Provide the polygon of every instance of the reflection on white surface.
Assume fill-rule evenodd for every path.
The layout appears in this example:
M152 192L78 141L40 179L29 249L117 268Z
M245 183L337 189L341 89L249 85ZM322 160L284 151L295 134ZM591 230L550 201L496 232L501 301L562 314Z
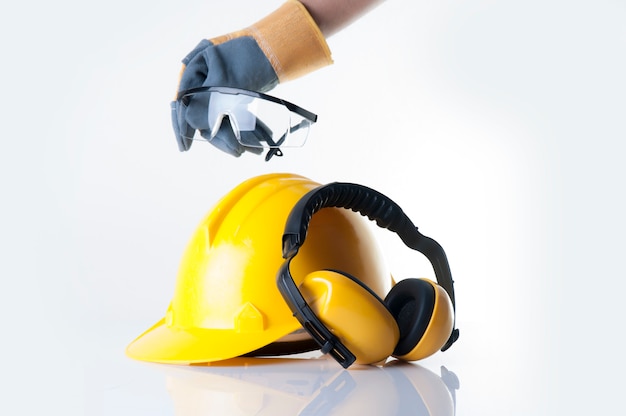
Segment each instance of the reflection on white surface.
M290 358L238 358L209 366L158 366L165 372L167 389L171 396L176 416L187 416L203 414L246 415L434 415L440 416L454 415L456 391L459 387L459 381L455 374L442 367L440 376L421 366L394 360L381 367L364 366L345 371L333 361L325 358L296 359Z

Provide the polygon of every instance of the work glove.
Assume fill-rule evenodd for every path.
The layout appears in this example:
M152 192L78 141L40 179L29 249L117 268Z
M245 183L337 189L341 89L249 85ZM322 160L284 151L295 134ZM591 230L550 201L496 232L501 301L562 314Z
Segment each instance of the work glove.
M332 63L330 51L322 33L304 6L298 0L289 0L275 11L246 29L208 40L202 40L183 60L178 92L198 87L219 86L233 87L266 93L280 83L295 79L317 69ZM240 143L230 127L228 118L224 119L216 135L212 138L208 124L203 116L209 103L191 103L184 107L178 99L172 102L172 122L180 151L188 151L191 145L194 130L198 130L202 136L219 149L237 157L245 151L260 153L263 149L259 146L247 146ZM266 127L260 122L257 130L246 133L245 143L259 142L267 134Z

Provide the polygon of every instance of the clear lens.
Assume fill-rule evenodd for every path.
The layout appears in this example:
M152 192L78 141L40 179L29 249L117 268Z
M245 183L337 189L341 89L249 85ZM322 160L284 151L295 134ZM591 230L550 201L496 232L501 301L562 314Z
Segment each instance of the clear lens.
M230 93L213 91L209 90L186 95L180 99L180 125L185 122L194 129L200 131L203 138L210 140L223 132L224 122L229 123L233 134L239 143L247 147L263 148L300 147L304 145L308 136L309 127L313 123L304 117L289 110L284 104L240 93ZM186 139L194 139L193 129L180 129Z

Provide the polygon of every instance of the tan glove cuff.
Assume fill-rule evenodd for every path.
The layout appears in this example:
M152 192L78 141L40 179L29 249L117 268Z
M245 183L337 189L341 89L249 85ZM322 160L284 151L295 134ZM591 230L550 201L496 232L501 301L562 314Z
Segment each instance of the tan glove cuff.
M298 0L288 0L282 6L258 22L243 30L215 38L210 40L216 45L237 37L248 36L253 37L269 61L277 75L280 82L292 80L325 66L332 64L331 52L319 28L304 6Z

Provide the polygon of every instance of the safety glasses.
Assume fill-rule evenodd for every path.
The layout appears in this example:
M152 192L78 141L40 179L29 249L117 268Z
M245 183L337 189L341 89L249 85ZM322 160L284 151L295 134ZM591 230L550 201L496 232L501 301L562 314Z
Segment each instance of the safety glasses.
M237 144L245 150L259 153L268 148L267 161L273 156L282 156L281 148L300 147L304 145L308 136L310 126L317 121L317 115L285 100L261 93L232 87L200 87L180 92L173 106L173 122L180 151L188 150L193 139L213 141L221 141L220 145L224 146L224 142L236 140ZM196 131L200 131L200 137L196 137Z

